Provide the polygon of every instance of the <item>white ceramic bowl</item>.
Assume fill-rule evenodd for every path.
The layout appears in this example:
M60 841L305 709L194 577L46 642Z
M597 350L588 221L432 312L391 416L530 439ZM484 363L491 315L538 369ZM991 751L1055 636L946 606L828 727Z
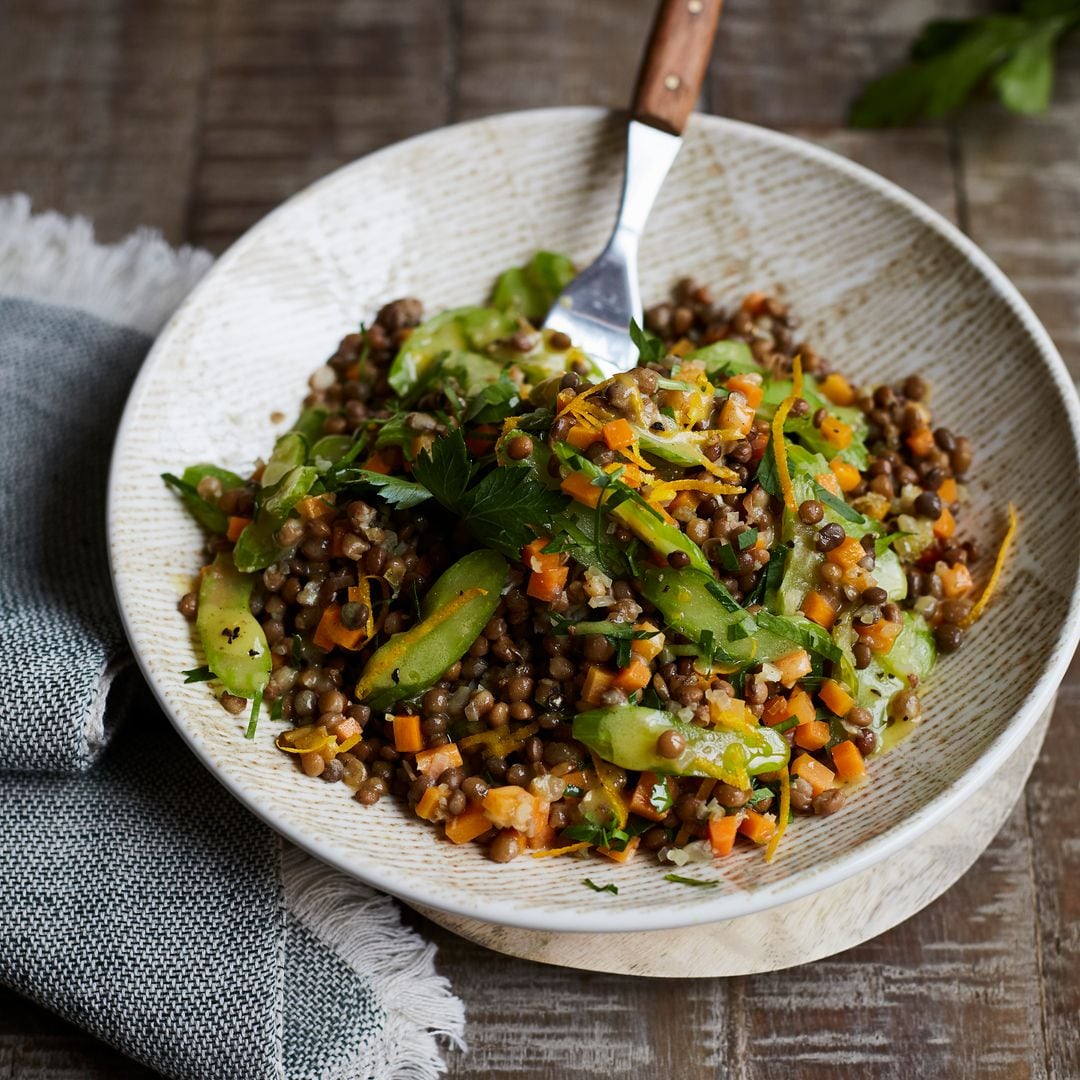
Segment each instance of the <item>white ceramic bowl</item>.
M1028 734L1061 679L1078 637L1080 482L1077 397L1049 337L1011 284L967 239L922 203L859 166L793 138L735 122L697 116L651 219L641 257L644 296L661 299L677 277L692 273L730 301L753 289L778 290L803 318L805 336L840 368L870 382L922 372L933 382L935 418L973 438L977 460L964 529L991 550L1004 530L1007 503L1015 500L1023 524L997 597L961 652L943 660L924 698L928 720L918 732L871 766L872 778L835 817L796 821L771 865L749 848L696 873L721 883L709 891L668 883L654 861L641 857L624 866L566 858L490 863L475 846L453 847L389 799L365 810L344 786L310 782L271 744L277 725L264 719L254 743L243 739L244 721L224 713L205 684L184 685L180 672L201 662L189 626L175 610L201 560L203 537L158 475L204 459L242 470L267 450L299 405L309 373L333 351L340 337L397 295L419 295L430 310L483 300L495 273L541 247L566 251L582 264L597 252L612 221L620 182L622 124L601 110L559 109L513 114L452 127L409 140L345 167L287 201L230 249L166 327L136 382L117 438L110 496L110 550L120 604L135 654L165 710L201 760L241 801L294 842L348 873L407 900L466 916L535 929L621 931L685 926L756 911L817 891L896 853L948 814L964 814L966 802ZM618 896L593 894L580 884L586 874L620 884Z

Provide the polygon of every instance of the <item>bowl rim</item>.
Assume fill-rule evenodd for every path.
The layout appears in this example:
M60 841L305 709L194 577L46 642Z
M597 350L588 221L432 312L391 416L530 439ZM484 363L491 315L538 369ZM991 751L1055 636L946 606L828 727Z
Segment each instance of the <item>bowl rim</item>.
M652 907L646 910L597 910L596 914L575 912L573 926L554 925L549 907L521 908L506 900L482 899L473 904L448 898L434 888L412 883L393 868L372 863L361 866L335 852L316 835L284 820L244 783L223 773L180 716L172 709L137 644L137 628L128 611L117 560L116 517L120 458L165 341L181 315L215 290L217 278L247 247L275 228L278 217L362 163L408 146L454 138L456 132L481 126L511 127L525 120L547 121L554 130L570 119L602 120L624 115L624 111L591 106L560 106L505 112L433 129L394 143L341 166L288 197L229 246L166 323L148 353L131 388L114 440L107 487L106 527L110 574L124 630L141 672L162 710L201 763L241 804L293 844L345 874L403 900L453 914L519 928L565 932L634 932L687 927L762 911L822 891L894 855L947 816L990 779L1029 732L1056 692L1080 639L1080 588L1074 590L1054 647L1047 657L1043 672L1016 713L960 778L909 816L823 865L761 887L702 898L693 906ZM1080 468L1080 397L1055 344L1030 306L1003 271L957 227L917 197L868 168L796 136L726 117L693 113L692 126L750 133L754 139L823 165L872 190L910 214L959 253L1011 309L1041 355L1065 408L1074 459Z

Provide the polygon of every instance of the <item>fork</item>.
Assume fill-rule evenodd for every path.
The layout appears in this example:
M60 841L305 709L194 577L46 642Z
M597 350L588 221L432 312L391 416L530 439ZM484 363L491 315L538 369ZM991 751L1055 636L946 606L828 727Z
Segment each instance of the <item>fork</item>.
M643 321L638 274L638 245L651 209L682 142L681 134L696 101L707 69L723 0L662 0L644 54L630 110L625 173L620 205L613 232L601 254L561 292L547 316L543 328L564 333L610 374L634 368L639 357L628 332L631 320Z

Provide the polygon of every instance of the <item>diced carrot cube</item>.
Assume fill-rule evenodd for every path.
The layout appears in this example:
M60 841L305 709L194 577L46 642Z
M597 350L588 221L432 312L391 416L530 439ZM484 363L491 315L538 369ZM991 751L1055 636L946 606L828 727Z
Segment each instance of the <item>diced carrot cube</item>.
M943 507L940 515L932 526L934 535L939 539L948 539L954 534L956 525L954 517L949 508Z
M559 567L554 569L541 571L535 571L531 574L527 590L527 595L536 599L547 602L555 600L565 587L569 571L569 567Z
M726 381L725 386L729 391L742 393L750 407L755 410L759 407L764 396L764 391L761 380L761 376L754 373L741 373L731 377Z
M341 605L332 602L324 610L313 636L313 642L319 648L328 652L336 645L354 652L366 639L366 627L351 628L344 625L341 618Z
M582 688L582 699L591 704L599 704L603 694L612 687L615 677L612 673L596 665L589 665Z
M747 837L756 844L764 844L771 838L776 828L776 821L774 816L770 814L761 814L753 810L745 810L742 820L738 826L737 831Z
M538 537L523 548L522 553L522 561L528 569L535 571L542 571L556 569L561 566L564 560L563 554L558 552L545 553L543 549L551 542L549 537Z
M833 405L844 406L849 406L854 403L856 396L855 391L845 377L837 373L830 373L819 385L819 390Z
M602 438L601 432L583 425L573 425L566 436L565 441L576 449L583 451Z
M354 717L343 716L341 719L331 725L328 729L330 733L336 738L340 745L354 736L358 736L361 732L361 727L358 721ZM339 744L339 753L341 748Z
M576 501L593 509L599 504L601 496L601 490L592 484L588 477L579 472L570 472L561 482L561 490Z
M464 844L476 839L492 828L492 824L487 818L481 805L477 804L470 804L462 814L448 819L445 825L445 833L448 839L457 844Z
M941 484L937 490L939 496L943 503L948 504L957 501L959 494L957 482L953 477L947 477Z
M445 791L438 785L434 785L425 791L416 805L415 811L418 816L429 821L433 819L439 802Z
M630 664L618 672L614 680L614 686L628 693L644 688L651 681L652 673L648 665L638 657L633 657Z
M235 543L252 519L247 517L234 516L230 516L228 520L227 531L226 536L228 540Z
M789 689L801 678L810 673L812 667L809 655L805 649L799 649L774 661L774 666L778 668L781 674L781 684Z
M644 771L640 776L631 798L628 809L632 813L650 820L659 822L665 818L668 811L664 810L658 810L651 802L652 793L659 782L666 787L669 796L674 794L671 778L658 778L654 772Z
M850 740L844 740L832 748L830 752L837 775L841 780L852 780L864 776L866 771L863 757L854 742Z
M780 695L775 695L766 701L761 718L762 723L770 727L778 725L791 716L789 700Z
M489 790L483 801L485 813L491 822L501 828L513 828L527 836L532 836L540 825L540 817L536 804L541 801L519 785L507 785Z
M654 636L647 638L636 639L631 642L631 652L646 662L651 662L664 649L665 637L651 622L635 623L634 630L641 632L654 631Z
M855 628L861 639L867 643L873 652L884 654L889 652L902 629L902 623L898 621L892 622L882 618L875 623L865 626L856 622Z
M952 599L964 596L973 588L974 582L966 565L958 562L950 566L943 563L938 564L935 572L941 581L944 594L947 598Z
M627 841L626 845L622 851L617 851L600 846L596 847L597 852L619 863L626 863L632 858L638 848L640 841L640 836L634 836Z
M791 768L791 773L804 779L809 783L815 795L835 786L835 773L805 752L795 760Z
M310 521L331 516L335 513L335 507L326 500L332 499L333 495L325 496L305 496L294 505L300 517Z
M806 750L819 750L827 744L831 735L830 725L826 722L815 720L808 723L799 725L795 730L795 741L797 745Z
M462 756L456 743L449 743L429 749L417 751L415 761L415 767L422 774L436 781L446 769L462 766Z
M395 471L395 462L391 456L380 451L377 451L368 457L362 467L368 471L381 473L385 475L389 475Z
M800 725L806 724L816 720L816 710L809 694L801 688L795 688L788 697L789 714L796 717Z
M739 819L737 815L728 815L723 817L710 819L708 823L708 836L714 857L724 857L731 854L739 826Z
M862 480L858 468L836 456L830 463L830 468L834 474L842 492L846 493L855 489Z
M818 484L831 494L837 497L842 496L842 490L835 474L831 471L823 474L817 474L814 478L816 483Z
M557 833L546 819L542 826L533 836L527 837L527 846L532 850L538 850L550 848L555 844Z
M853 433L851 426L837 418L830 415L825 417L820 424L820 430L822 435L829 444L840 450L844 450L851 444Z
M833 679L825 679L818 693L819 698L836 716L845 717L854 705L854 699L844 687Z
M602 438L610 450L619 450L632 445L634 441L634 432L627 420L622 417L605 424L602 429Z
M550 846L555 837L555 830L549 825L550 804L539 798L534 798L533 819L530 828L526 829L527 846L532 849L537 849Z
M752 428L755 414L755 410L741 392L735 391L730 394L722 406L720 418L720 427L743 435L748 434Z
M394 744L395 750L400 753L413 753L424 749L424 742L421 730L420 717L415 715L392 716Z
M836 609L830 601L822 594L816 591L810 591L803 602L802 611L809 619L826 629L830 629L835 621L837 613Z
M935 443L933 433L930 428L923 427L916 430L907 436L906 441L913 454L918 457L925 457L934 447Z
M827 552L826 559L846 570L854 567L865 557L867 553L860 541L853 536L846 536L844 540L836 547Z

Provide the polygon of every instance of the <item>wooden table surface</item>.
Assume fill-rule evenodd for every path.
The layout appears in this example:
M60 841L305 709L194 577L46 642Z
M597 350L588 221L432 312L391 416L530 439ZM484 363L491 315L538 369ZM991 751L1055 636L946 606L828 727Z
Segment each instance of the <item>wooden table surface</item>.
M627 101L654 0L0 0L0 192L26 190L39 208L87 214L109 240L147 223L169 238L221 250L285 197L344 162L411 134L487 113L554 104L622 105ZM449 1054L450 1076L566 1080L575 1077L697 1078L702 1077L1079 1077L1080 1068L1080 744L1072 727L1080 713L1080 665L1073 664L1039 764L1006 827L973 869L944 897L892 932L839 956L786 972L727 980L652 981L547 968L486 952L411 916L439 945L439 964L467 1005L470 1054ZM1054 108L1045 117L1017 119L986 103L954 122L891 132L852 132L842 125L855 89L899 59L916 28L930 16L971 12L987 0L728 0L701 108L799 134L870 166L918 195L967 231L1010 275L1044 320L1075 375L1080 366L1080 41L1062 58ZM10 993L0 992L0 1078L143 1078L148 1072Z

